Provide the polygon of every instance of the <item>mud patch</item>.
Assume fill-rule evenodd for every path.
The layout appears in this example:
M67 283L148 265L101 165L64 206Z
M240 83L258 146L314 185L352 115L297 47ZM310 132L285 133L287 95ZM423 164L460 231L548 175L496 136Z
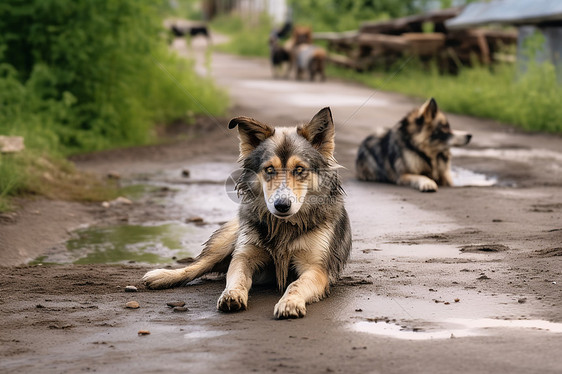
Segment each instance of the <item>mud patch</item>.
M556 247L552 248L549 248L535 251L535 255L539 257L553 257L562 256L562 247Z
M504 245L500 244L480 244L476 245L472 245L462 246L460 249L461 252L466 253L485 253L502 252L510 250L510 248Z
M557 210L558 210L562 209L562 203L556 203L552 204L534 204L530 210L531 212L546 213L551 213Z

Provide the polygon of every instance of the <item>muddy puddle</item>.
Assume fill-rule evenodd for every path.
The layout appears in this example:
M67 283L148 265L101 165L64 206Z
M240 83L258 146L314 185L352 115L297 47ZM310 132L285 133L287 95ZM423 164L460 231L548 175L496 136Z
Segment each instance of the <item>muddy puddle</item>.
M179 222L160 223L132 225L119 225L108 227L90 227L77 230L72 233L70 238L61 249L34 260L31 264L44 263L104 264L123 263L169 263L177 259L196 256L199 250L190 250L190 248L198 248L207 235L207 231Z
M32 264L63 263L86 264L111 263L172 263L180 259L199 255L202 245L219 226L235 216L238 206L232 184L224 178L237 169L236 164L220 163L190 164L180 169L168 169L151 174L139 175L126 183L127 197L134 202L128 207L111 204L108 209L114 209L117 214L125 215L126 223L110 225L98 225L81 228L70 233L70 239L31 262ZM149 206L149 210L135 210L135 206ZM124 208L128 208L123 213L119 210Z

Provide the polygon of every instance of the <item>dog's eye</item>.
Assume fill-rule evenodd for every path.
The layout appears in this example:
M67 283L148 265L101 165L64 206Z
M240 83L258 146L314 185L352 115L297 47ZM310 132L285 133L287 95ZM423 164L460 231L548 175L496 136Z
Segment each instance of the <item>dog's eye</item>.
M266 174L271 175L275 174L275 170L273 166L270 166L265 168L265 172Z
M301 166L297 166L294 170L294 175L300 175L304 172L304 168Z

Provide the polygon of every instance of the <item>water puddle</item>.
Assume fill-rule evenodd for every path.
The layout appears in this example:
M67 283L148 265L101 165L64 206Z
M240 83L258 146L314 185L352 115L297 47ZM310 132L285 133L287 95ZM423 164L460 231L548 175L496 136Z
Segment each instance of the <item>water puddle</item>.
M228 333L227 331L209 330L196 330L198 331L194 331L184 334L184 338L187 339L206 339L213 338L226 335Z
M427 328L410 327L389 321L363 321L353 324L352 330L381 336L407 340L425 340L444 339L477 336L490 335L498 332L492 330L519 329L528 329L545 332L554 333L562 333L562 323L555 323L542 320L505 320L485 318L479 319L471 319L454 318L445 320L444 327L439 328L434 326Z
M489 176L479 173L474 172L470 170L458 167L452 167L451 171L453 180L453 187L484 187L493 186L498 184L498 178L494 176Z
M109 264L134 262L143 263L170 263L175 258L192 257L200 252L201 245L208 237L208 230L179 222L167 222L169 223L134 225L120 225L109 227L91 227L78 230L72 233L72 237L66 243L65 247L34 260L31 264L46 263L56 263L93 264L104 263Z

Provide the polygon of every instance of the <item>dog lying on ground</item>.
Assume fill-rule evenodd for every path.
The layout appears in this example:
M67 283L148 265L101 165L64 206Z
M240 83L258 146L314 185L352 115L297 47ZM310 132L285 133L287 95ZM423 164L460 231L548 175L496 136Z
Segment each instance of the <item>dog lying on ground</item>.
M220 311L229 312L247 309L248 296L253 280L269 274L273 275L280 290L286 290L274 309L274 316L279 319L303 317L306 313L306 304L318 301L327 296L331 284L335 282L349 257L351 246L351 232L348 216L343 203L343 192L336 170L338 166L333 156L335 130L330 109L325 107L315 115L309 123L293 128L272 127L247 117L237 117L230 121L229 128L238 128L240 143L240 159L244 169L235 187L242 198L237 218L225 224L210 237L201 253L192 264L182 269L171 270L159 269L146 273L143 280L148 288L159 289L183 285L207 273L226 272L226 288L218 300L217 307Z
M451 173L451 157L450 146L462 146L469 143L472 135L458 131L453 132L445 115L439 111L435 100L431 98L423 104L420 108L413 110L398 123L395 127L380 135L373 134L366 138L359 147L356 160L356 174L359 179L367 181L377 181L409 186L424 192L436 192L439 186L449 186L453 185Z

